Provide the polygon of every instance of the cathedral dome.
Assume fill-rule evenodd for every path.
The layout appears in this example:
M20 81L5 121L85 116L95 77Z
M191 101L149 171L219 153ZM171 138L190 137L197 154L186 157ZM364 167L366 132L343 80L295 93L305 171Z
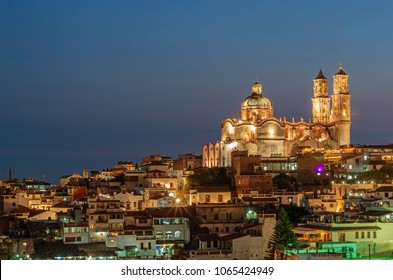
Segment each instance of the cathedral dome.
M242 109L247 109L245 108L254 109L274 109L270 100L264 96L260 94L253 93L253 94L249 96L243 101L241 105Z
M271 102L268 98L263 95L262 90L262 85L256 81L252 86L252 94L245 99L241 104L241 116L242 120L252 121L256 121L265 119L273 116L273 106Z

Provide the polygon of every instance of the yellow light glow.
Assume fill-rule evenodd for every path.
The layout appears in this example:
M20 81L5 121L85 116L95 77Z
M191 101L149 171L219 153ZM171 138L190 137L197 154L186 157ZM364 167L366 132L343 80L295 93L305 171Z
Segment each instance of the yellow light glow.
M230 149L234 149L238 144L239 143L235 141L235 142L230 143L228 146Z
M255 133L256 129L257 128L253 125L251 125L250 128L251 132Z
M274 130L275 129L271 128L269 130L269 135L272 136L274 135Z
M234 133L234 129L232 125L230 124L229 123L228 130L229 134L233 134Z

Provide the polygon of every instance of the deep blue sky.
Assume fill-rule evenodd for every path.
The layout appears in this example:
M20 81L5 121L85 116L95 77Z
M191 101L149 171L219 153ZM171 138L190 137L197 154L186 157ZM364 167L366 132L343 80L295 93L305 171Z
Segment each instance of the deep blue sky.
M263 84L264 94L274 103L275 115L308 119L311 115L312 82L321 67L329 81L329 91L332 91L332 77L341 63L349 75L353 109L352 142L362 144L384 144L393 142L392 94L393 90L393 3L386 1L246 1L13 1L0 1L0 92L1 96L0 179L6 179L10 166L17 178L32 177L58 183L58 177L68 173L81 172L83 167L98 170L108 167L120 160L139 162L143 156L158 153L175 157L180 154L190 152L201 154L202 144L220 139L220 120L239 113L241 101L250 94L250 88L256 77Z

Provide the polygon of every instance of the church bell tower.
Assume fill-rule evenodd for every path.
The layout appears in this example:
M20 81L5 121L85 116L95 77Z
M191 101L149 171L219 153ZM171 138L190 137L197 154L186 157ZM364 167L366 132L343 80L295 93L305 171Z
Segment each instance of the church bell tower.
M332 107L332 122L334 122L337 128L338 140L338 145L346 145L350 144L350 137L351 115L351 109L350 96L348 89L349 88L348 75L343 71L342 66L340 66L337 73L333 77L333 84Z
M312 107L313 123L322 123L324 124L329 122L330 116L329 118L330 112L330 98L328 95L328 82L325 76L323 74L321 69L318 75L314 80L314 84L313 88L314 94L312 100Z

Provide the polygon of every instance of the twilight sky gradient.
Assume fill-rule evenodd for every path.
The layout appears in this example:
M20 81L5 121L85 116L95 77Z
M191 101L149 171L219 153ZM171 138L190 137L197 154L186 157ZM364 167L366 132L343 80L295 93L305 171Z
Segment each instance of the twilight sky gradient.
M120 160L139 162L143 156L157 153L174 157L190 151L200 155L202 144L219 140L221 119L240 114L240 102L250 94L251 84L257 79L262 83L264 93L274 104L275 116L308 120L311 116L312 81L321 67L329 81L329 92L332 93L332 77L340 63L349 75L352 98L352 142L360 144L384 144L393 142L393 32L392 1L264 1L10 1L0 1L0 90L1 98L0 179L6 179L10 166L17 178L31 177L58 183L58 177L69 173L80 172L84 166L91 170L102 170Z

